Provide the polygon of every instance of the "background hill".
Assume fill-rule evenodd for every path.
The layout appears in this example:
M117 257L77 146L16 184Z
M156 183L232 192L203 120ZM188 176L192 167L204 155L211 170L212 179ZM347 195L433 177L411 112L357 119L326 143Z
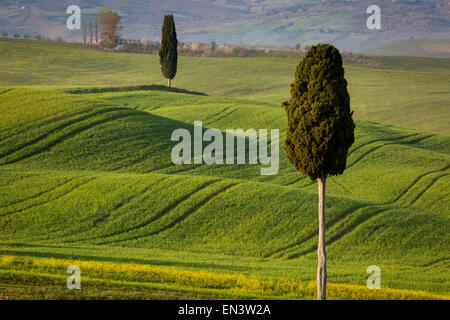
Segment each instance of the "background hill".
M162 16L167 13L174 13L179 39L185 42L191 41L208 43L212 42L254 45L294 46L297 42L303 45L321 42L330 42L342 49L353 50L370 48L396 40L415 38L450 38L450 4L444 0L416 0L412 1L381 0L376 3L382 10L382 30L370 31L366 26L367 15L366 8L373 3L368 0L325 0L321 1L303 0L286 1L263 0L132 0L128 1L110 0L49 0L41 1L33 0L19 1L5 0L0 3L0 31L28 33L32 35L38 33L55 38L61 35L64 39L81 40L81 31L69 31L65 25L65 10L69 4L79 4L85 16L94 15L101 9L106 7L118 11L123 17L124 30L123 34L124 38L159 40Z
M361 53L373 55L396 56L414 56L421 57L444 58L450 58L450 39L412 39L408 40L398 41L381 46L361 51Z
M450 133L447 119L450 117L448 105L448 84L450 80L450 59L432 59L409 57L380 57L387 70L360 67L356 65L346 65L346 74L352 99L352 106L358 119L368 120L436 132ZM62 87L147 85L152 84L165 85L165 79L161 76L158 56L120 53L108 53L57 42L14 40L0 40L0 55L4 57L0 62L0 85L27 86L57 86ZM298 60L281 58L206 58L181 56L179 60L178 73L174 81L175 86L193 91L200 91L208 95L241 98L279 105L289 97L289 85L292 81Z

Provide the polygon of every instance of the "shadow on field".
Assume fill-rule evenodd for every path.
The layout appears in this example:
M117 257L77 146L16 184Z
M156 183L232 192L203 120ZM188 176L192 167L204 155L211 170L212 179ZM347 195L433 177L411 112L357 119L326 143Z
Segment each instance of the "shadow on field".
M8 249L1 249L1 255L12 255L20 257L50 258L66 260L74 260L93 261L117 263L132 263L144 265L163 266L168 266L184 268L198 268L213 267L219 270L226 271L230 271L243 272L248 271L248 267L233 265L231 266L223 264L217 263L188 262L184 262L171 260L164 260L164 261L148 258L116 257L110 257L92 254L81 254L72 252L64 253L29 251L30 252L24 251ZM81 247L75 247L60 245L61 246L33 245L19 245L15 244L18 247L23 247L30 246L46 248L50 247L71 249L76 248L83 248ZM14 244L8 243L13 248Z
M189 94L194 95L198 95L207 96L207 94L200 92L192 91L184 89L178 88L170 88L166 86L162 85L141 85L139 86L133 86L111 87L103 87L83 88L79 88L69 89L63 90L64 92L74 94L96 93L111 92L125 92L130 91L149 90L153 90L171 92Z

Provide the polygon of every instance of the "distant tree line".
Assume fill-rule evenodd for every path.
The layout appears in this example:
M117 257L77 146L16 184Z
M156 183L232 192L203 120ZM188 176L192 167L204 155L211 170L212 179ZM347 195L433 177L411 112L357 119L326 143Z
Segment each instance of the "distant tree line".
M161 46L161 42L142 39L127 39L121 38L121 18L118 13L109 9L103 9L94 17L90 17L82 19L82 43L85 45L90 45L102 50L117 52L125 52L147 54L158 54ZM257 46L235 45L226 43L218 44L214 41L210 43L180 42L177 43L177 54L185 56L214 57L268 57L302 59L304 52L310 51L311 46L297 43L291 47ZM375 58L353 53L346 51L341 52L344 63L364 65L372 67L382 67L382 63ZM15 33L10 36L17 38L31 39L30 34L23 34ZM33 37L36 40L52 40L39 34ZM2 32L2 37L6 38L9 36L8 32ZM63 37L59 36L54 40L59 41L63 41ZM99 35L100 27L101 31Z
M46 40L50 41L51 40L50 37L44 37L43 35L39 34L33 36L29 34L21 34L16 32L16 33L11 34L11 36L17 39L23 38L24 39L30 39L34 38L36 40ZM10 35L8 32L2 32L1 35L1 37L6 38L8 38ZM63 41L62 37L60 36L58 36L54 39L57 41Z
M288 48L265 48L253 46L238 45L234 45L226 43L222 44L217 44L216 42L208 43L178 42L177 49L179 55L187 56L210 57L268 57L291 58L301 58L303 54L303 51L298 51ZM158 54L161 43L160 42L143 39L139 40L135 39L120 39L116 40L116 46L110 49L119 52L144 53L151 54Z
M105 47L110 48L117 46L117 40L120 39L120 32L124 26L121 26L121 19L120 15L116 12L109 9L104 9L100 10L99 14L95 16L95 26L94 24L94 20L92 16L87 19L83 17L81 27L82 41L84 45L88 44L93 45L94 43L94 35L95 37L95 44L98 45L100 44ZM102 30L99 39L99 24L102 28Z

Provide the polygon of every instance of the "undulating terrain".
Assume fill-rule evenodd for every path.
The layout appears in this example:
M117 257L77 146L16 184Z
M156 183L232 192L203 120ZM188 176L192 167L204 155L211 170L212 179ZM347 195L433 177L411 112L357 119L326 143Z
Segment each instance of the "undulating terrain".
M309 299L314 297L317 232L317 184L293 170L283 150L286 116L279 104L289 98L289 86L298 60L266 58L209 58L181 57L173 89L165 88L157 57L152 55L108 53L58 43L9 40L0 40L0 270L0 298L28 297L67 298L199 298L223 297ZM328 179L326 213L329 299L412 298L449 298L450 187L450 60L421 58L391 57L384 68L374 69L356 65L346 65L346 72L356 124L355 144L350 149L345 174ZM171 135L175 129L186 128L193 134L193 122L201 119L204 129L280 129L280 166L277 175L262 176L259 165L174 165L170 157L173 146ZM65 289L66 267L73 263L82 269L82 290L74 292ZM382 273L382 290L366 289L366 267L378 264Z

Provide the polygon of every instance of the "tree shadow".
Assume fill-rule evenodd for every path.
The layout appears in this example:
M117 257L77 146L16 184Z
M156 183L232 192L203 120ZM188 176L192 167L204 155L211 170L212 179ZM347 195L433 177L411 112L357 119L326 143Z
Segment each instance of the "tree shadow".
M188 89L176 88L172 87L170 88L166 86L162 85L140 85L136 86L132 86L110 87L102 87L80 88L62 90L67 93L74 94L98 93L109 92L125 92L129 91L150 90L165 91L169 92L182 93L186 94L207 96L207 94L201 92L186 90Z

